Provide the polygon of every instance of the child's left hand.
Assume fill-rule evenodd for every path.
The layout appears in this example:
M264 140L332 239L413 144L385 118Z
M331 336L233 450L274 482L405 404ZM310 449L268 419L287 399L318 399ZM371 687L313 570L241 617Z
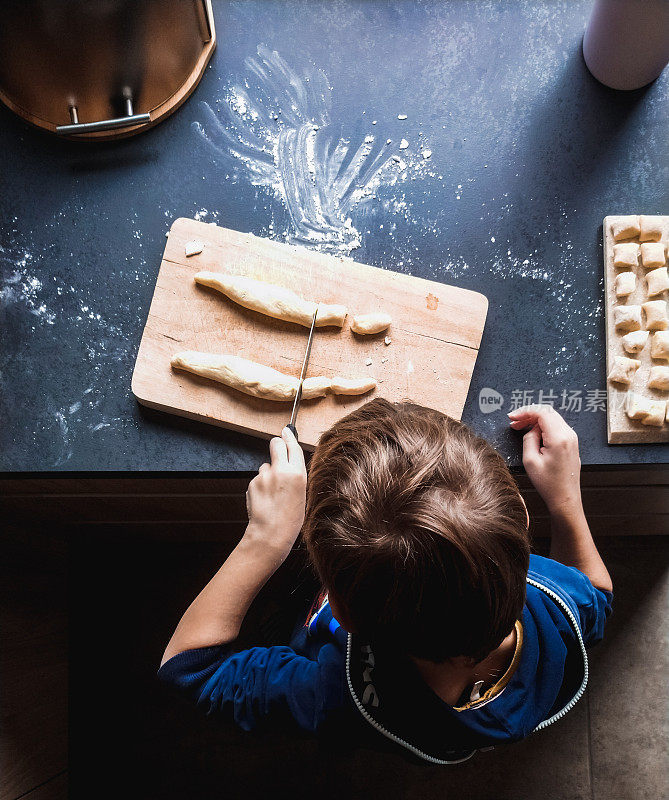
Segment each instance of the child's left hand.
M283 559L288 555L301 529L304 519L306 499L306 469L303 451L293 434L288 428L284 428L281 437L275 437L270 442L270 462L262 465L257 476L250 483L246 496L249 523L244 538L254 543L275 552Z

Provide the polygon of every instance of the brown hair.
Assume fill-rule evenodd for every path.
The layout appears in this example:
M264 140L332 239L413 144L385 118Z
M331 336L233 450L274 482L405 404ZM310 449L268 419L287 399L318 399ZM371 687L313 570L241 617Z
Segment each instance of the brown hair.
M321 437L310 465L304 539L321 580L356 631L379 643L387 642L409 654L437 662L462 654L479 661L499 646L522 613L530 551L526 511L516 485L500 454L463 424L436 411L413 404L374 399L341 420Z

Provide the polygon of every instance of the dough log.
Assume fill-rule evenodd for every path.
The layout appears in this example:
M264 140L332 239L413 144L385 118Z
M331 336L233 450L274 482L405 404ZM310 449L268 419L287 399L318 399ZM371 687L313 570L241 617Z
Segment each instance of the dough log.
M283 373L265 365L237 356L226 354L212 354L193 351L183 351L173 356L171 363L173 368L181 369L224 384L252 396L275 401L293 401L299 384L298 378ZM329 391L335 394L357 395L367 393L376 387L377 383L373 378L350 379L338 377L331 379L325 376L306 377L303 386L303 399L312 399L325 396Z
M253 396L276 401L291 401L295 396L299 382L298 378L284 374L272 368L238 356L223 354L212 354L193 351L185 351L176 354L171 361L172 367L184 370L216 381ZM305 379L303 386L303 398L308 399L324 396L330 387L330 379L318 376Z
M372 313L356 315L351 322L351 330L356 333L365 335L376 334L388 328L393 320L388 313L376 312L378 313Z
M216 289L241 306L276 319L287 321L310 327L316 306L315 302L305 300L294 292L286 288L243 276L202 271L195 274L194 279L196 283ZM329 326L342 327L347 311L345 305L330 305L321 303L319 307L316 326L321 327Z

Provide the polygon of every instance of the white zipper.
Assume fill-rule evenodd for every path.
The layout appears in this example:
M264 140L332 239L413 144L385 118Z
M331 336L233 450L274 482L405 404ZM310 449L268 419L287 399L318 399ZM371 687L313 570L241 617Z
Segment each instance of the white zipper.
M543 591L553 598L563 610L570 621L576 633L583 657L584 667L584 676L580 687L572 699L558 712L535 727L534 732L544 729L566 715L575 705L580 700L584 693L588 682L589 672L588 658L580 628L571 610L558 594L528 576L526 579L527 582Z
M347 639L346 674L349 691L356 706L365 720L380 733L390 740L402 746L424 760L433 763L443 765L462 763L474 756L477 750L473 750L469 755L464 758L449 761L428 755L405 740L389 731L374 719L366 710L354 690L350 673L350 665L352 641L352 636L349 632ZM542 730L560 719L568 713L582 697L587 685L589 672L587 655L580 628L571 610L558 594L528 576L525 581L551 596L563 610L575 630L584 660L584 675L580 688L568 704L564 706L561 710L535 727L532 733ZM482 748L483 751L495 748Z
M346 672L349 691L357 707L363 718L385 737L407 749L424 760L436 764L444 765L461 763L471 758L478 751L474 750L464 758L449 761L431 756L425 753L409 743L405 740L390 732L374 719L366 710L357 696L353 687L350 675L350 661L352 641L352 636L349 632L347 640Z

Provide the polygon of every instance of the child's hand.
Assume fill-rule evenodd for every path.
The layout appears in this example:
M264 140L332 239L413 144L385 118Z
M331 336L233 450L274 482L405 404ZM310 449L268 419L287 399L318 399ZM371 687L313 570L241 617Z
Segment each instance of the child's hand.
M517 430L529 429L523 436L523 464L530 479L548 507L550 514L570 513L581 509L580 477L580 461L577 434L550 405L533 405L524 407L510 413L511 427Z
M293 434L288 428L284 428L281 437L275 437L270 442L270 463L261 464L258 475L250 482L246 497L249 520L245 538L279 553L283 557L287 556L301 529L304 519L306 499L306 471L303 451Z

